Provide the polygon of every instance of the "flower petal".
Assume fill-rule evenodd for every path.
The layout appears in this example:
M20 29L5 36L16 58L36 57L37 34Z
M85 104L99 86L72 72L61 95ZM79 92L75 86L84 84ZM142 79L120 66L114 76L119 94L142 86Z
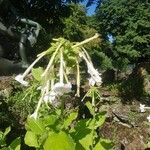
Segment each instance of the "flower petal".
M24 77L20 74L16 76L15 79L17 81L23 85L26 86L28 86L29 83L22 78Z
M149 123L150 121L150 115L147 117L148 121Z

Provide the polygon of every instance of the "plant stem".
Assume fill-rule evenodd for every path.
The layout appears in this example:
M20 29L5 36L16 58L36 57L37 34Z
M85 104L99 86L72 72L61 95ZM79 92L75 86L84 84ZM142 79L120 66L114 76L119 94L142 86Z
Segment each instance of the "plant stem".
M79 63L77 59L76 59L77 73L77 90L76 94L79 98L80 94L80 72Z
M92 101L93 111L94 109L93 114L93 122L92 135L92 141L91 150L93 150L94 146L94 141L95 137L94 137L95 123L96 122L95 115L95 95L94 97L95 91L92 91Z
M64 73L63 68L63 63L64 65L63 57L63 53L61 48L60 50L60 68L59 73L60 79L60 83L63 83L63 76L64 74L63 71Z
M62 42L57 48L53 54L47 66L47 67L42 75L42 77L46 75L52 64L56 55L58 51L62 45Z
M30 71L37 62L44 56L45 56L45 53L44 53L38 57L26 70L23 74L22 77L24 78Z
M44 88L43 88L40 100L39 101L37 107L35 111L35 113L38 113L40 107L42 103L45 93L46 89Z
M92 37L87 39L79 43L77 43L77 44L72 46L72 48L78 47L91 41L92 40L93 40L99 37L99 34L97 33Z

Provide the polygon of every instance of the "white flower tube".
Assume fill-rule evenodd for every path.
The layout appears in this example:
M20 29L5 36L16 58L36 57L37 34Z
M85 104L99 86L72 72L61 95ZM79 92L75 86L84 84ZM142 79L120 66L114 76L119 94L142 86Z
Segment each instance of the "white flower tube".
M17 81L23 85L26 86L30 85L29 84L26 80L25 82L23 75L20 74L16 76L15 79Z
M145 112L145 105L141 104L140 103L140 107L138 108L140 108L140 112L143 112L141 113Z
M44 53L37 58L25 71L22 75L20 74L15 77L15 80L22 84L22 85L27 86L28 86L29 83L26 81L24 79L29 72L30 72L33 67L42 57L46 55L46 52Z
M56 93L61 96L65 93L67 93L71 92L71 90L72 86L70 82L66 84L58 82L56 83L55 84L52 90Z
M52 104L54 100L55 100L57 95L54 91L50 91L47 95L45 95L43 99L45 103L46 103L50 102Z
M92 63L93 62L88 61L88 59L87 59L85 54L84 53L83 51L81 54L80 52L80 56L81 58L82 56L85 61L87 65L88 71L88 72L91 76L91 77L95 82L98 86L100 86L102 82L102 79L100 75L101 75L94 67ZM92 82L93 84L95 83L93 82Z
M150 114L147 118L148 122L150 122Z
M35 112L31 115L30 114L30 118L34 118L36 121L38 114L39 113Z
M96 84L95 80L91 77L90 79L89 77L89 84L90 86L94 86Z

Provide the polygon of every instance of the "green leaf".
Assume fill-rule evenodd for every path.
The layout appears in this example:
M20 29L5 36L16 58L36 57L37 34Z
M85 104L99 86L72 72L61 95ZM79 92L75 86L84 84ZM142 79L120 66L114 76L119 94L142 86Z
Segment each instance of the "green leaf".
M24 139L26 145L31 146L29 147L34 147L38 148L39 146L37 136L36 134L30 131L27 131Z
M90 150L90 146L92 145L93 139L92 131L90 131L89 134L87 134L77 142L76 149L77 150L79 149ZM82 148L81 149L81 147L82 147Z
M35 68L32 69L32 74L34 78L38 81L41 81L41 76L43 72L43 68L41 67L37 68L33 69Z
M71 112L69 116L68 115L67 119L64 120L63 128L67 129L68 127L72 122L72 121L76 119L78 114L77 112Z
M50 133L45 143L44 144L44 150L75 150L75 144L70 136L66 134L67 133L60 131L62 132L56 133Z
M45 127L48 126L54 125L57 119L57 116L55 115L51 115L47 116L41 119L41 120L43 123L43 124Z
M27 130L31 131L36 134L38 135L42 134L45 130L44 126L42 122L38 120L36 120L33 118L28 117L27 120L26 126L25 124Z
M7 127L5 130L4 135L3 133L4 137L6 137L7 134L11 131L11 127Z
M92 130L88 128L89 120L90 119L83 119L85 120L80 120L77 124L77 125L74 130L71 134L71 135L76 142L76 150L80 149L81 150L88 150L90 149L90 145L92 145Z
M4 134L1 130L0 133L0 146L3 147L6 145L6 137L11 130L11 127L7 127L4 132Z
M106 112L99 112L101 113L96 114L95 118L96 122L95 123L95 127L93 128L97 129L97 128L102 126L104 124L106 117Z
M113 143L109 140L105 139L101 139L95 146L93 150L111 150L113 147Z
M92 104L88 101L87 103L86 101L86 106L87 106L91 114L94 115L94 110Z
M19 136L18 138L17 138L14 140L13 141L9 146L9 150L20 150L21 146L20 143L21 145L21 140Z

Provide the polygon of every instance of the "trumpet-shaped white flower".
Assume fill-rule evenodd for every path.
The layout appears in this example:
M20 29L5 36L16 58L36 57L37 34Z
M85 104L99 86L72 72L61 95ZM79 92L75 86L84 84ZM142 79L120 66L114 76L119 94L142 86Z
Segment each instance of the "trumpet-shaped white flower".
M25 78L20 74L16 76L15 79L17 81L23 85L26 86L28 86L29 83L23 79Z
M94 86L96 84L95 80L91 77L90 79L89 77L89 84L90 86Z
M53 103L53 102L56 98L57 94L53 91L50 91L49 93L45 95L43 99L45 102L46 103L51 102L49 103Z
M88 72L91 76L91 77L95 82L98 86L100 86L102 82L102 79L100 75L101 75L93 66L91 63L87 62ZM91 81L92 81L92 80L91 79ZM94 83L94 82L93 81L93 83Z
M70 82L66 84L58 82L58 83L55 84L53 88L53 91L59 95L61 96L62 95L65 93L67 93L71 92L71 90L72 86Z
M102 79L100 75L101 75L94 67L92 63L89 59L90 58L87 58L86 54L84 52L80 52L82 53L79 53L79 55L81 58L82 56L85 61L87 65L88 71L88 72L91 76L92 79L90 79L90 84L94 84L94 80L95 82L99 87L102 83Z
M148 122L150 122L150 114L147 118Z
M140 112L145 112L145 105L141 104L140 103L140 107L138 108L140 108Z
M30 114L30 118L34 118L36 121L38 114L39 113L35 112L31 115Z

